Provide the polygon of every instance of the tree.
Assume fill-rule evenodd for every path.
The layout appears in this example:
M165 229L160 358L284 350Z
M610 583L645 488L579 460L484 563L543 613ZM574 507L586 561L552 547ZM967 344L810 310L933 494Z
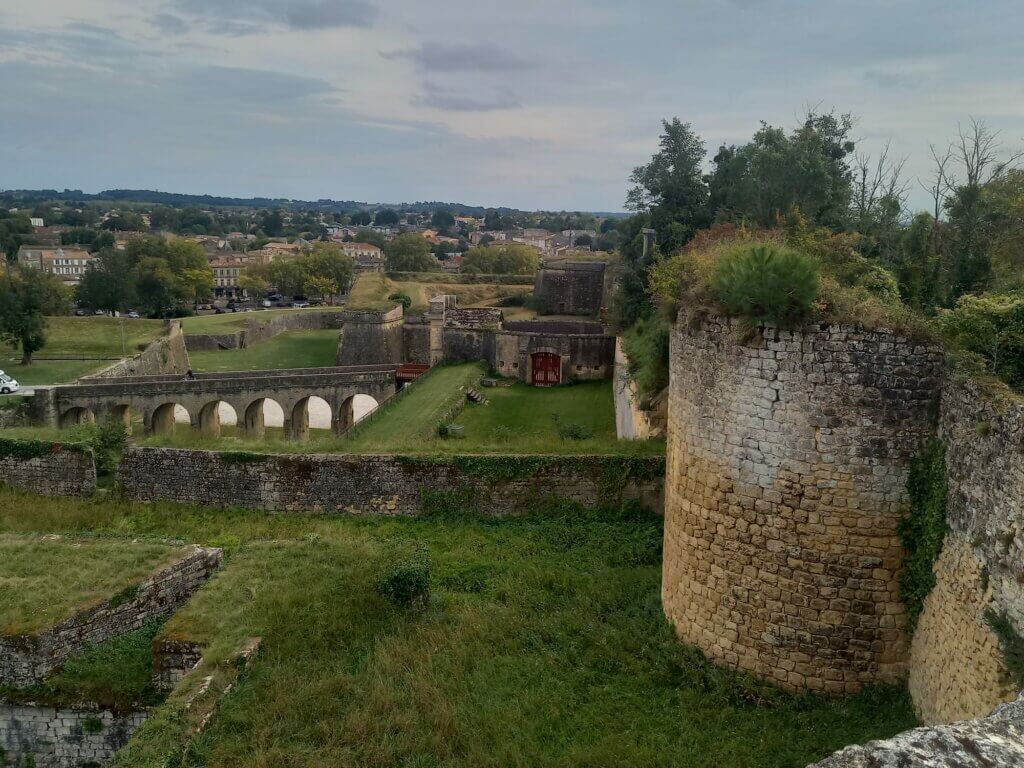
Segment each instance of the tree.
M342 251L340 247L331 243L318 242L314 244L311 250L302 257L301 262L306 272L309 276L331 281L335 287L331 294L348 291L355 271L354 260Z
M267 294L270 284L263 265L254 265L243 270L239 277L238 283L240 288L248 294L258 298Z
M388 269L392 271L436 271L438 267L437 259L432 255L430 243L421 236L411 233L400 235L383 247L387 261Z
M593 238L589 235L580 235L573 241L573 245L578 247L591 248L593 244Z
M308 275L304 267L297 259L278 259L269 264L269 282L282 294L295 296L300 295L304 289Z
M333 296L338 293L339 287L336 281L330 277L320 276L309 276L306 280L305 285L305 289L308 294L319 296L326 301L329 296Z
M529 274L536 272L539 262L539 255L536 249L526 245L517 243L499 243L472 248L464 254L460 271L469 274Z
M379 226L394 226L398 224L400 220L399 214L394 209L386 208L377 212L374 219L374 223Z
M147 255L136 263L131 273L135 286L136 297L142 310L152 316L159 316L165 312L172 309L184 298L181 287L167 263L164 259Z
M702 139L694 132L691 125L682 123L677 117L670 121L663 121L664 132L659 141L660 148L648 164L635 168L629 180L634 185L628 192L626 206L629 210L641 212L659 208L692 229L695 224L703 220L709 193L701 168L706 152Z
M144 231L146 228L145 222L139 214L129 211L124 211L112 215L100 225L104 229L116 231Z
M444 210L439 210L434 212L431 218L431 222L432 226L442 232L447 232L456 224L454 214Z
M131 271L131 264L126 253L112 248L104 248L92 261L82 277L76 290L76 298L81 305L89 309L110 312L127 310L135 302L135 288Z
M0 339L16 347L20 347L22 355L21 365L31 365L33 354L44 346L46 340L45 329L46 325L45 314L61 314L68 309L67 289L51 275L30 269L19 269L11 267L8 272L8 278L0 283Z
M357 211L351 215L351 222L354 226L361 227L370 225L373 221L373 217L371 213L367 211Z

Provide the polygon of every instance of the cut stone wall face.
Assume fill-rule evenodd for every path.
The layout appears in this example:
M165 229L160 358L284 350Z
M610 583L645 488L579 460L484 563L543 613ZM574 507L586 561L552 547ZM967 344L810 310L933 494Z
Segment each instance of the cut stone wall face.
M0 483L28 492L46 496L88 496L95 490L97 481L94 457L91 452L57 448L43 456L24 458L13 456L0 456Z
M663 586L663 606L681 638L702 648L713 660L757 674L791 690L807 689L833 694L853 693L866 683L899 681L906 670L907 646L905 614L896 583L902 555L896 527L905 503L908 463L934 431L943 361L942 351L888 333L835 326L812 326L796 332L763 327L751 342L740 343L730 324L711 318L695 329L678 322L672 330Z

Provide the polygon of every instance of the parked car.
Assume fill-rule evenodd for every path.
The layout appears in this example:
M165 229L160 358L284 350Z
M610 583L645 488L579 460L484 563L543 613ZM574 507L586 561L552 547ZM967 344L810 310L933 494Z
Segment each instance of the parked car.
M225 314L226 310L224 308L217 306L219 307L215 307L214 312L216 314Z
M136 311L135 310L131 310L125 315L129 318L136 319L140 318L140 314Z
M15 393L19 391L20 387L19 383L11 377L7 375L4 371L0 370L0 395L6 395Z
M264 299L261 303L261 306L265 308L269 308L273 306L272 302L268 299Z
M73 312L75 316L80 317L84 316L88 313L83 309L77 309Z
M309 301L293 301L291 305L292 308L306 308L310 306Z

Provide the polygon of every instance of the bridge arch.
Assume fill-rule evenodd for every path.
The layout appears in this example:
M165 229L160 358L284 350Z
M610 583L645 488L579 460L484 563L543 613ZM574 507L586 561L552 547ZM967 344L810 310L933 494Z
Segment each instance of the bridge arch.
M258 397L245 406L243 414L243 420L240 425L245 437L249 439L261 439L265 437L268 419L272 426L280 425L287 427L287 414L280 404L274 399L267 397Z
M335 420L333 409L327 400L315 394L312 394L302 398L296 402L292 409L290 417L290 432L287 436L292 439L304 442L309 438L310 428L325 429L335 429Z
M188 411L180 403L169 401L162 404L153 410L149 420L149 434L161 436L173 436L179 416L178 409L184 412L184 420L190 421Z
M350 396L344 400L337 415L335 428L336 434L342 434L378 408L380 403L376 398L367 394L359 393Z
M237 410L228 402L220 398L206 403L199 409L197 426L201 434L206 437L220 437L222 425L238 425L238 419Z
M92 410L86 407L75 406L65 410L60 416L58 425L62 428L70 427L85 423L95 423L96 419L95 414Z
M128 436L132 434L133 416L133 411L130 405L126 403L122 403L111 406L109 410L107 416L110 420L122 423Z

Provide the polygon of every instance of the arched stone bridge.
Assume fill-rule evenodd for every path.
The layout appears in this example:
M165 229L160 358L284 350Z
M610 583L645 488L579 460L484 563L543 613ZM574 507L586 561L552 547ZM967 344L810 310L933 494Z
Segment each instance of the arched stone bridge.
M331 407L333 432L341 433L353 423L353 398L357 395L371 395L379 404L396 392L396 365L376 365L195 374L192 380L179 374L120 378L54 387L48 390L38 390L35 396L35 411L40 420L52 426L65 426L109 417L122 418L130 430L133 412L140 415L147 434L167 434L174 430L175 406L182 406L188 413L193 427L210 437L220 434L219 404L226 403L235 410L240 430L250 437L262 437L264 433L264 403L269 400L276 402L284 412L284 431L291 439L302 440L308 438L310 397L322 398Z

